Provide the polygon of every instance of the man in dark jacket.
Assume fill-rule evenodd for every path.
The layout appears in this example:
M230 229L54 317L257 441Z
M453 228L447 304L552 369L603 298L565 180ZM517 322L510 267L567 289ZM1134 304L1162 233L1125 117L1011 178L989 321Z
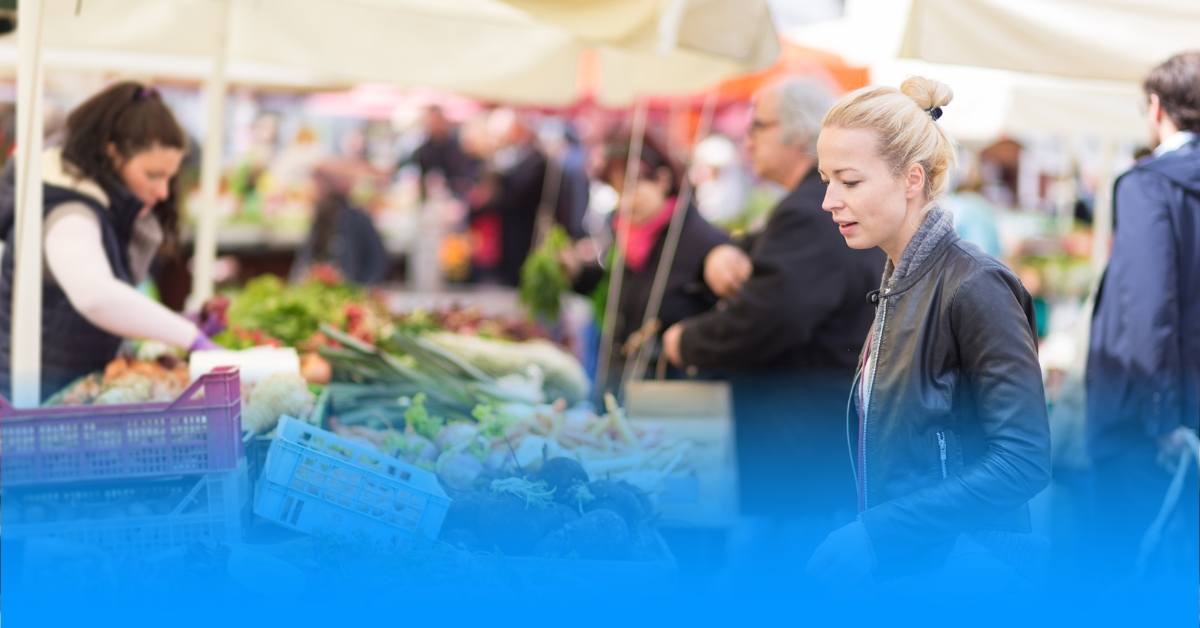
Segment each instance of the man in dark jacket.
M876 288L886 257L880 250L851 250L821 205L826 191L816 170L815 145L821 120L835 99L826 87L817 81L792 81L763 92L757 99L748 145L757 175L780 184L791 190L772 212L764 231L743 240L739 249L731 245L716 247L705 262L705 279L714 292L726 299L723 308L683 321L664 334L664 351L673 362L687 369L723 372L732 383L741 511L746 515L808 522L785 532L795 557L812 551L830 530L853 519L856 495L851 464L846 454L846 409L857 360L874 316L866 295Z
M574 240L586 236L582 223L583 212L572 207L572 201L576 196L570 187L576 178L572 176L565 176L559 163L548 159L526 121L506 110L493 114L500 120L497 124L506 140L506 144L495 156L495 166L500 175L500 191L479 213L496 212L501 218L501 255L499 270L501 282L515 287L520 281L520 269L532 249L538 216L542 204L546 203L556 222L562 225Z
M464 154L454 130L441 108L435 105L427 108L425 122L428 136L425 142L418 147L411 157L420 170L422 198L426 195L426 177L435 171L440 172L453 192L457 194L463 194L469 182L465 180L469 164L468 157Z
M1088 442L1096 479L1098 542L1113 576L1131 573L1141 539L1155 517L1172 476L1155 462L1176 461L1200 421L1200 51L1174 56L1150 73L1144 84L1155 152L1117 180L1114 198L1115 225L1112 255L1096 299L1091 333L1087 377L1088 411ZM1184 570L1196 577L1197 492L1195 471L1189 471L1180 514L1185 516L1191 567Z

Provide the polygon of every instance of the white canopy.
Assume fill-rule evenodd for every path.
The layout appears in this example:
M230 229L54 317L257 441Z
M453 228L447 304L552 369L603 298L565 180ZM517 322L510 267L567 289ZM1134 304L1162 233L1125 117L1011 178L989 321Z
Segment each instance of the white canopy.
M848 0L845 19L815 24L786 33L788 38L802 45L836 53L852 61L871 66L873 83L897 87L906 76L921 75L942 81L954 89L954 100L939 123L958 140L989 140L1012 134L1031 133L1136 140L1144 141L1147 131L1141 115L1142 95L1138 84L1130 81L1100 80L1039 74L973 66L965 61L934 63L897 57L905 36L912 37L916 29L904 20L911 10L904 0ZM908 0L914 3L911 12L919 12L915 5L927 0ZM1020 44L1013 42L1012 48L1021 48ZM980 0L966 0L965 4Z
M1090 137L1137 141L1145 141L1147 130L1140 108L1143 97L1141 89L1133 83L1064 78L910 60L892 60L872 64L872 82L897 87L908 76L924 76L941 81L954 89L954 99L938 122L951 136L960 141L988 141L1011 135L1053 135L1063 137Z
M1200 49L1200 3L1196 0L913 0L899 55L936 62L1008 69L1017 71L1138 82L1151 68L1174 54L1191 49Z
M768 66L778 54L778 42L763 0L740 2L729 0L598 3L594 0L563 4L534 0L284 0L230 0L226 19L224 2L209 0L83 0L77 15L77 0L45 0L43 45L47 63L82 64L100 52L114 62L137 63L136 54L155 55L184 67L215 57L226 35L231 79L260 77L285 83L342 85L363 82L432 87L485 99L517 103L560 104L576 101L581 93L576 72L581 53L595 48L603 77L594 95L599 103L612 106L628 105L639 94L695 93L725 78ZM654 37L633 36L622 28L594 30L606 24L625 25L632 12L640 34L650 24ZM5 43L15 48L13 35L0 39L0 62Z

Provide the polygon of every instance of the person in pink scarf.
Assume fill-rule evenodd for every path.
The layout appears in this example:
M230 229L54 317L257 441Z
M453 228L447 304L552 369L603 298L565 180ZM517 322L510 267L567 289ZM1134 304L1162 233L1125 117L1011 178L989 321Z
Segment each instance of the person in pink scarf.
M661 331L681 320L710 310L718 299L705 284L703 276L704 259L712 249L729 241L725 233L704 220L692 203L687 207L681 234L657 318L659 323L652 334L640 333L659 265L667 262L662 255L670 222L677 204L683 169L670 160L660 142L648 133L642 149L627 227L616 212L609 223L608 241L612 243L628 234L625 244L626 258L614 330L614 340L608 380L610 388L620 384L627 352L632 356L639 342L655 342L649 367L652 374L657 367L661 344ZM610 246L595 259L586 259L572 250L562 260L576 292L593 297L598 315L602 315L607 295L614 248ZM597 177L623 194L631 139L625 134L607 143ZM669 375L678 374L671 368Z

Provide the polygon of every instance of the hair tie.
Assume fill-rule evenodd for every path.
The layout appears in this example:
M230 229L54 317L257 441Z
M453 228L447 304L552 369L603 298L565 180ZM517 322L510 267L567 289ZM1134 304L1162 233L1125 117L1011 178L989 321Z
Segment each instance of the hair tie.
M134 99L136 101L146 100L150 98L159 96L157 90L150 88L144 88L144 87L135 92Z
M933 121L937 121L942 115L942 108L936 106L923 110L928 114L929 114Z

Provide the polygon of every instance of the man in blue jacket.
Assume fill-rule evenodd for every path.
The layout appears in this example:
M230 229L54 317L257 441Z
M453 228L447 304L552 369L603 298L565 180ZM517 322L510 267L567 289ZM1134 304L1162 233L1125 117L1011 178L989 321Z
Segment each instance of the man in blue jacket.
M1096 299L1087 372L1088 444L1095 471L1098 545L1110 575L1132 574L1141 539L1156 516L1172 477L1167 469L1186 447L1188 430L1196 431L1200 417L1200 51L1174 56L1151 72L1143 84L1148 100L1147 114L1156 151L1116 181L1114 200L1115 225L1112 255ZM1197 503L1196 471L1191 468L1179 507L1189 548L1171 559L1191 561L1180 572L1196 577Z

